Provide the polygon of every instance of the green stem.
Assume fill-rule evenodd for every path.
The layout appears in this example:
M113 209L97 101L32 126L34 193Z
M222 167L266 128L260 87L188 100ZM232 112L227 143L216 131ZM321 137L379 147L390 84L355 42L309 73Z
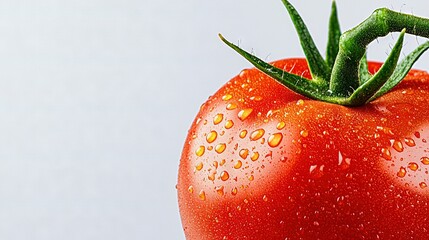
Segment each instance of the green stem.
M340 38L339 51L333 69L331 77L330 89L335 95L343 97L350 96L359 86L359 62L365 53L367 45L379 37L385 36L392 32L399 32L404 28L407 33L424 37L429 37L429 19L422 18L406 14L395 12L385 8L377 10L366 20L356 27L344 33Z

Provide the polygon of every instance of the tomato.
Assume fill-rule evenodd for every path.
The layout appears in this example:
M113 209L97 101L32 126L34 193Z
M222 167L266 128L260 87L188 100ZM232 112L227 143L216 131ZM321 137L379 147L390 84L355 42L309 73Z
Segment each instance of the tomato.
M423 44L397 65L405 32L428 37L429 20L384 9L377 10L359 26L340 35L334 1L330 24L330 39L326 61L321 57L296 10L287 0L282 0L291 15L299 33L306 57L280 60L269 64L248 53L221 37L224 42L251 62L256 68L243 70L240 74L229 81L204 103L190 128L181 157L177 188L180 213L186 238L191 240L243 239L268 240L301 239L429 239L429 109L429 73L410 69L419 56L429 48L429 43ZM366 44L392 31L402 31L385 64L365 61Z
M429 236L427 223L429 216L429 142L429 99L428 73L421 71L411 71L403 82L392 91L371 103L361 107L351 108L303 98L255 69L243 71L220 89L203 104L189 132L181 159L178 183L179 204L186 239L412 239L425 239ZM279 67L310 78L305 59L287 59L273 63ZM373 72L381 66L376 63L370 63L369 67Z

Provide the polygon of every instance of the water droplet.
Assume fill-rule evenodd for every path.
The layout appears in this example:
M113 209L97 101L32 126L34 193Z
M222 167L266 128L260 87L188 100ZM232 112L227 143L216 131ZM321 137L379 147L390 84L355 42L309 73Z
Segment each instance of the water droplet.
M203 201L207 200L206 199L205 191L203 190L201 190L198 195L199 199Z
M220 163L220 166L223 166L226 162L225 158L224 160L223 158Z
M413 147L416 146L415 141L413 139L409 138L405 138L404 140L405 144L409 146L409 147Z
M237 108L237 105L232 103L229 103L226 107L227 110L233 110Z
M249 181L253 181L254 180L254 176L252 175L251 175L248 177Z
M235 196L236 194L237 196L238 191L239 190L235 187L231 190L231 194Z
M263 199L263 201L267 202L268 200L267 196L265 194L262 199Z
M216 170L218 167L218 163L219 162L215 161L214 160L213 165L215 168Z
M386 148L382 148L381 151L381 155L384 159L389 160L393 159L392 158L390 150Z
M215 141L217 137L217 133L216 131L212 131L208 134L207 135L206 139L208 143L211 143Z
M242 130L239 135L241 139L242 138L245 138L248 132L247 130Z
M235 169L238 169L242 167L242 163L239 159L234 166Z
M420 132L415 132L414 134L416 138L420 138L421 136Z
M220 123L221 121L222 123L223 118L223 114L218 114L214 117L213 122L215 125L216 125Z
M192 185L188 187L188 191L189 193L193 193L194 191L194 189Z
M318 179L316 178L321 178L324 174L324 167L326 166L322 165L321 166L315 165L311 165L309 170L312 177L313 178Z
M393 149L394 149L398 152L403 152L404 148L402 142L400 141L394 140L392 145Z
M219 154L224 152L226 148L226 144L225 143L221 143L217 145L216 144L215 151Z
M226 120L225 127L227 129L228 129L232 128L234 124L232 120L228 120L227 122Z
M304 103L304 100L301 99L297 101L296 104L297 105L301 106L304 105L305 101Z
M205 150L205 147L203 146L202 146L198 147L198 148L195 153L196 153L197 156L200 157L204 154Z
M199 171L203 169L203 164L204 163L200 162L196 164L195 168L198 172Z
M248 155L249 152L248 149L241 149L239 153L240 157L244 159L246 159Z
M221 196L225 195L224 194L224 187L222 186L218 187L215 188L215 189L217 193Z
M246 205L247 204L249 203L248 199L245 198L243 201Z
M213 150L213 146L208 146L207 149L208 150L210 151Z
M208 177L208 178L210 181L214 181L216 177L216 171L212 172L211 172Z
M221 180L223 181L227 181L229 178L229 173L227 171L223 171L220 176Z
M283 136L281 133L276 133L272 135L268 138L268 145L271 147L276 147L281 143Z
M408 164L408 168L413 171L417 171L419 167L417 163L413 162L411 162Z
M397 172L397 176L401 178L405 177L406 175L406 169L404 167L400 167L399 171Z
M232 95L231 94L227 94L223 96L222 99L222 100L227 101L231 99L232 99Z
M425 182L421 182L419 185L421 189L422 188L423 189L427 187L427 184Z
M259 153L258 152L254 152L251 156L251 160L254 161L258 160L259 156Z
M341 152L339 150L338 154L339 152L338 161L338 167L339 165L342 170L345 170L349 168L351 163L351 159L349 158L344 158Z
M241 110L238 114L238 118L243 121L252 113L253 109L248 108L248 109Z
M279 122L276 127L278 130L282 130L285 126L286 125L285 122L281 121L283 122Z
M308 131L304 130L303 129L300 133L301 136L305 138L308 137Z
M254 96L250 97L250 100L255 101L261 101L262 99L262 97L260 96Z
M250 139L253 141L255 141L259 139L263 136L265 132L264 129L260 129L253 131L250 136Z
M420 159L423 164L425 165L429 165L429 158L427 157L423 157Z

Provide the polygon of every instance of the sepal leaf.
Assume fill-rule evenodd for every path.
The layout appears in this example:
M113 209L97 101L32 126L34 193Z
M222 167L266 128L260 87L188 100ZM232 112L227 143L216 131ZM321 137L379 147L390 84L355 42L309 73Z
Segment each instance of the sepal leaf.
M328 42L327 45L326 58L326 62L328 66L332 69L332 68L335 63L336 56L338 55L339 48L339 44L341 33L340 25L339 23L336 4L335 0L332 1L330 20L329 18Z

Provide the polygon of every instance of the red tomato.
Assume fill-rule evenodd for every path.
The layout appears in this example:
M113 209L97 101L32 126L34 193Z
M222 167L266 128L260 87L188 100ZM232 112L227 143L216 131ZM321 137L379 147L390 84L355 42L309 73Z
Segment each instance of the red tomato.
M180 211L186 238L190 240L251 239L429 239L429 200L429 111L429 76L426 72L412 70L400 84L387 94L364 106L352 108L308 99L291 91L255 69L244 70L215 93L201 108L189 131L181 158L177 188ZM311 79L305 59L287 59L273 63L279 68ZM374 73L381 65L377 63L370 63L369 68Z

